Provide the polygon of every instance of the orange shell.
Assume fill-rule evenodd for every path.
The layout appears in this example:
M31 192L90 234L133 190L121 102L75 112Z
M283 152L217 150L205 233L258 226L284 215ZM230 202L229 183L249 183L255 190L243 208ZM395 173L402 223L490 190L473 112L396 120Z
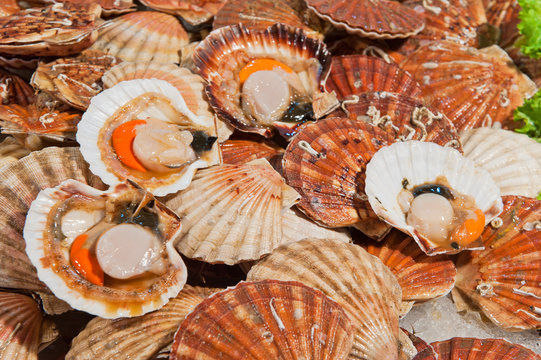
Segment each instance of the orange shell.
M283 153L283 150L273 146L267 145L266 143L247 140L228 140L220 145L224 164L228 164L241 165L256 159L264 158L271 162L271 159Z
M328 118L305 126L293 139L287 147L283 160L283 173L289 185L295 188L302 196L297 206L312 219L325 226L332 227L355 226L371 237L379 238L386 234L390 227L381 221L373 211L364 192L364 173L367 163L378 149L395 141L387 132L369 124L344 118Z
M437 354L439 360L471 359L494 360L541 360L541 356L537 355L532 351L520 345L510 343L502 339L491 339L461 338L456 337L448 340L431 343L431 345Z
M188 34L174 16L158 12L146 11L138 11L121 16L105 22L99 27L99 36L92 48L100 50L125 61L154 61L160 63L178 63L180 59L178 51L189 42Z
M394 64L390 64L381 59L372 56L354 55L349 56L333 56L331 64L331 70L325 84L326 91L330 92L335 91L339 100L351 99L351 95L358 95L365 92L378 92L382 91L394 93L402 93L413 98L420 96L422 90L415 80L407 73Z
M120 61L112 56L103 53L97 50L88 50L73 58L61 58L49 63L40 63L31 80L31 84L38 89L46 92L53 97L58 99L79 110L86 110L92 97L99 93L102 89L101 77L108 69Z
M294 69L301 64L310 84L312 93L320 89L330 66L330 54L327 50L324 43L309 37L300 29L291 28L282 24L277 24L263 31L251 30L240 24L233 26L228 26L215 30L200 43L193 53L194 62L200 74L208 83L206 90L211 105L219 116L241 131L252 132L268 137L272 137L272 128L256 123L252 117L245 114L240 105L241 89L238 74L243 67L250 61L256 58L262 58L276 59Z
M174 15L178 15L191 25L196 26L206 22L216 15L226 2L226 0L141 0L141 3L153 9Z
M312 10L320 17L330 22L335 26L344 29L350 33L370 38L383 38L387 39L396 38L405 38L415 34L422 30L424 26L424 22L416 11L396 1L378 0L306 0L307 6Z
M17 3L16 0L3 0L1 4L0 5L0 17L7 16L11 15L21 10L21 9Z
M431 345L426 342L420 338L402 329L402 330L409 338L412 342L417 351L417 353L413 359L414 360L438 360L437 355Z
M57 4L43 8L32 8L20 11L9 16L0 17L0 27L2 31L0 35L0 53L10 55L55 56L63 56L78 53L91 45L96 40L97 34L96 30L97 26L95 22L101 13L100 5L86 3L85 5L65 4Z
M381 243L376 244L364 245L365 249L371 254L376 256L382 260L385 265L389 267L397 279L402 289L402 301L425 301L446 295L454 286L456 273L456 269L452 261L446 255L431 256L427 256L419 247L412 237L397 230L393 230Z
M215 294L201 303L186 318L175 335L170 360L185 359L213 359L236 360L246 359L249 353L251 359L310 359L333 360L347 359L352 345L353 335L351 323L342 307L319 291L297 282L288 282L273 280L266 280L255 282L241 282L237 286Z
M0 104L7 105L12 104L16 104L24 106L34 103L36 99L34 94L34 90L28 84L25 80L16 75L0 70Z
M510 330L541 329L541 201L531 198L516 196L503 196L504 210L491 224L486 227L481 237L486 250L468 252L460 255L457 266L458 270L456 287L480 308L487 317L500 327Z
M137 10L137 6L133 2L133 0L95 0L92 2L101 5L103 15L106 16L116 15ZM40 1L53 4L56 3L60 3L83 4L89 4L88 0L42 0Z
M532 95L536 90L535 84L521 72L509 65L511 60L504 51L496 47L492 47L481 50L465 47L457 43L446 41L440 41L423 46L407 57L401 64L402 68L412 74L421 86L423 91L423 96L427 103L445 114L454 124L458 131L470 129L484 126L489 127L497 123L507 126L515 126L512 120L513 109L522 104L524 96Z

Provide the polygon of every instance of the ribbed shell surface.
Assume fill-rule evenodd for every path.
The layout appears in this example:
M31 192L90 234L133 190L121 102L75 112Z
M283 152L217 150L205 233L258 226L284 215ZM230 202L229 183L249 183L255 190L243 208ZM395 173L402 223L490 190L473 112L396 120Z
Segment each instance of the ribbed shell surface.
M532 351L520 345L510 343L502 339L457 338L454 338L444 341L435 342L431 344L438 356L438 360L450 360L459 359L478 360L540 360L541 356L537 355Z

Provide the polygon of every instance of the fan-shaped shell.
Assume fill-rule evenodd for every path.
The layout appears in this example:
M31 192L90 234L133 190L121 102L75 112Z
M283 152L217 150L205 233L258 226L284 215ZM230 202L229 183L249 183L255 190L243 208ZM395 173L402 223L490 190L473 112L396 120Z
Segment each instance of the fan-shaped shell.
M152 357L155 353L173 342L174 334L186 316L202 301L217 290L197 287L193 287L186 285L177 296L169 301L163 308L140 317L116 319L105 319L97 317L90 321L85 328L73 341L70 350L66 356L66 360L107 360L115 358L128 358L134 360L146 360Z
M153 61L161 63L179 63L178 51L189 42L188 35L176 18L170 15L158 12L141 11L127 14L107 21L100 26L98 39L92 47L123 60L132 62L139 61Z
M77 148L63 148L49 147L43 150L33 152L29 155L15 162L5 165L0 173L0 223L4 224L3 229L0 233L0 287L36 291L49 292L46 286L38 279L36 271L25 252L25 242L22 235L26 215L31 203L37 196L40 190L56 186L61 182L67 179L75 179L99 187L101 183L98 178L91 174L86 163Z
M461 249L448 244L436 244L406 222L406 214L402 211L399 201L399 193L404 189L411 191L418 185L438 183L438 178L444 178L450 188L460 194L472 197L475 201L476 206L484 213L486 225L503 210L499 189L486 170L476 168L472 161L462 156L457 150L440 146L432 143L415 141L409 141L393 144L377 152L367 166L365 191L373 210L389 224L411 235L427 255L434 255L444 253L455 253ZM467 245L466 249L474 249L482 247L482 243L478 240Z
M11 55L56 56L63 56L77 53L93 44L98 35L96 31L97 26L96 21L101 13L101 6L88 2L83 5L73 4L57 4L49 6L43 9L39 8L32 8L19 11L9 16L0 17L0 27L2 31L0 35L0 53Z
M0 355L3 359L20 360L38 360L38 347L40 344L40 335L43 317L37 303L29 297L21 294L0 292Z
M512 126L512 111L523 102L523 98L534 93L536 89L535 85L530 79L515 68L509 65L510 59L502 50L494 46L480 51L472 48L465 47L457 43L446 41L442 41L422 46L402 62L402 68L412 74L422 87L425 100L446 115L454 124L458 131L485 126L489 127L496 124L501 124L505 126Z
M176 247L183 255L210 263L235 264L242 261L255 260L270 252L282 243L282 229L281 225L282 211L292 206L298 200L298 195L265 160L258 160L244 165L222 165L198 171L189 187L184 191L169 198L166 204L182 218L183 223L181 236L176 243Z
M258 133L267 137L273 136L271 127L260 124L252 116L245 113L241 106L241 90L238 75L241 69L250 61L255 58L265 58L276 59L292 68L302 80L306 92L313 98L314 93L318 92L329 69L330 63L330 56L323 42L310 38L300 29L290 28L282 24L277 24L263 31L251 30L240 24L235 26L228 26L215 30L198 45L193 54L194 62L200 74L208 83L206 90L211 105L217 114L237 128L243 131Z
M102 15L107 16L116 15L137 10L137 6L133 2L133 0L95 0L94 3L99 4L102 9ZM40 0L41 2L50 3L60 3L83 4L88 4L88 0Z
M96 50L90 50L82 53L78 56L74 58L61 58L49 63L40 63L30 82L35 88L46 92L53 97L62 101L75 108L82 110L86 110L92 97L99 93L102 89L101 80L102 75L111 67L119 62L116 58Z
M540 360L541 357L530 350L520 345L510 343L502 339L488 339L466 338L452 338L452 339L432 343L431 345L437 354L439 360L466 359L472 359L477 358L485 360Z
M85 184L72 180L68 180L55 187L42 190L30 206L23 231L28 256L38 272L38 276L51 290L55 295L77 309L106 318L130 317L144 314L162 307L183 288L187 278L187 270L178 253L174 250L173 242L180 230L180 220L174 213L157 201L152 202L158 224L159 232L157 236L159 250L164 262L162 272L148 275L138 279L132 278L121 280L105 280L104 285L99 285L91 282L77 272L73 266L69 248L75 240L63 236L62 230L58 231L59 208L72 198L90 199L103 201L102 209L115 217L115 206L130 206L134 201L139 205L148 195L145 191L128 184L119 184L105 192L97 190ZM113 205L116 200L119 205Z
M371 209L364 195L364 171L367 163L378 149L394 141L389 134L378 128L363 122L349 120L344 118L330 118L306 125L289 144L283 159L283 173L289 185L296 189L302 196L298 207L312 219L325 226L332 227L355 226L370 236L381 237L388 231L389 227L378 219Z
M347 243L351 242L351 237L347 228L338 229L331 229L320 226L309 219L301 212L295 208L290 208L285 211L282 217L282 243L287 244L299 241L307 238L320 239L335 239Z
M306 239L279 248L253 267L248 274L248 280L274 279L298 281L318 289L342 305L350 318L355 329L353 355L362 359L398 359L398 343L399 333L398 320L401 291L399 285L389 269L377 258L369 254L359 246L329 239Z
M25 80L16 75L0 70L0 103L4 105L13 104L18 104L22 106L27 106L35 101L34 91Z
M461 131L461 140L464 150L464 156L473 161L476 166L489 172L491 176L499 187L502 195L518 195L532 197L536 197L541 188L541 144L525 135L506 130L485 128Z
M405 302L421 302L443 296L450 292L454 286L456 273L456 269L452 261L445 256L428 256L424 254L416 243L411 237L394 229L381 243L375 244L368 244L363 246L369 253L379 258L393 273L397 279L402 289L402 300Z
M223 161L226 164L241 165L256 159L263 158L267 159L269 161L275 157L283 153L283 150L265 143L248 140L228 140L220 145Z
M400 3L386 0L355 0L351 1L341 0L306 0L307 6L312 10L320 17L330 22L336 27L343 29L350 33L370 38L383 38L387 39L396 38L405 38L417 33L422 30L424 26L424 22L416 11Z
M351 99L351 95L358 95L365 92L377 92L400 93L404 94L413 98L418 97L422 91L416 81L407 73L401 69L396 64L388 63L381 59L372 56L356 55L350 55L348 56L333 56L331 64L331 70L325 84L326 91L330 92L335 91L339 100Z
M539 286L541 274L541 201L530 198L515 196L503 196L504 210L484 231L481 237L486 250L461 255L457 266L458 270L456 285L460 291L478 305L485 315L500 327L511 330L537 329L541 328L541 290Z
M176 171L164 174L143 173L129 168L121 163L111 145L112 133L117 126L135 118L140 119L154 118L166 122L182 125L189 129L201 130L210 136L215 136L214 119L203 116L197 116L188 109L181 95L175 87L165 80L151 79L138 79L129 81L124 81L94 97L89 107L78 126L77 135L77 140L81 146L81 151L86 161L90 164L91 170L101 178L105 183L112 185L129 178L158 196L162 196L186 188L189 184L196 170L219 162L218 146L215 142L210 150L202 153L198 159L188 164L183 165ZM154 100L145 98L147 96L154 96Z
M254 359L346 359L352 344L351 324L344 310L321 292L297 282L286 282L271 280L240 283L234 288L217 293L201 303L184 321L176 334L171 353L171 359L245 359L248 353Z
M141 2L145 5L153 9L167 13L180 16L185 21L191 25L196 26L204 23L211 19L222 8L226 2L225 0L142 0Z
M0 144L0 168L5 165L16 161L30 153L30 151L24 147L14 138L10 136L5 138Z

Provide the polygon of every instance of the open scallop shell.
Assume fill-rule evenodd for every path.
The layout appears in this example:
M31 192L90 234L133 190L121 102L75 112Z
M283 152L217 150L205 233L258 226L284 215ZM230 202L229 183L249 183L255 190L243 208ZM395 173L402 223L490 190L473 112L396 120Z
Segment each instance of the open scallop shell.
M415 34L422 30L424 26L424 21L420 19L416 11L398 2L383 0L355 0L351 1L343 0L307 0L306 2L309 9L313 10L318 16L328 21L337 28L343 29L352 34L359 35L363 37L391 39L392 38L405 38Z
M540 360L541 357L530 350L520 345L510 343L506 340L498 339L460 338L456 337L448 340L431 343L432 348L435 350L439 360L470 359L478 358L485 360Z
M55 295L77 309L106 318L130 317L141 315L160 308L168 302L170 297L175 297L186 283L187 273L186 267L173 246L173 240L180 232L180 219L163 205L155 200L153 207L159 221L160 237L160 250L166 260L163 273L145 277L144 279L122 280L120 284L109 283L102 286L94 284L84 278L71 266L69 249L74 239L58 236L57 210L64 202L73 197L115 201L126 203L126 198L140 202L147 196L145 191L128 184L119 184L105 192L97 190L89 186L74 180L66 180L56 187L42 190L30 206L23 231L28 256L37 270L39 278L48 286Z
M335 360L346 359L352 346L352 325L342 307L319 291L297 282L288 282L267 280L256 282L242 282L235 287L215 294L198 305L182 324L175 336L170 358L174 360L181 359L245 359L248 353L254 359L316 359Z
M218 145L215 143L210 151L204 152L200 158L189 164L184 165L177 171L161 176L149 176L124 166L117 157L111 145L112 131L119 125L134 118L141 119L152 118L172 123L177 123L181 122L189 128L200 130L211 136L215 135L214 119L203 116L197 116L188 109L181 95L175 87L165 80L149 79L139 79L128 81L124 81L94 97L89 107L78 126L77 140L81 146L81 151L93 172L99 176L105 183L112 185L130 178L159 197L186 188L189 184L196 170L220 162ZM153 96L155 100L147 100L145 96Z
M36 151L25 157L2 167L0 174L0 223L4 224L3 229L0 233L0 288L23 289L33 291L50 292L44 284L39 280L35 269L25 252L25 242L22 234L26 215L31 203L37 196L40 190L55 186L67 179L76 179L81 182L85 182L97 187L103 186L97 177L91 174L86 163L77 148L63 148L49 147L40 151Z
M461 255L457 264L458 272L456 285L460 292L470 299L498 326L512 331L541 328L541 289L539 283L541 268L541 201L529 198L516 196L503 196L504 210L484 231L481 238L485 246L484 250Z
M536 92L536 85L525 75L511 65L511 60L505 52L496 46L479 50L471 48L449 41L441 41L428 44L421 47L402 62L401 67L412 75L419 83L423 90L423 97L427 102L445 114L454 124L458 131L481 127L488 127L498 124L513 127L512 114L514 109L522 104L524 98Z
M189 42L188 35L179 22L174 16L158 12L142 11L128 14L107 21L100 25L98 38L92 47L125 61L153 61L163 63L179 63L178 51Z
M186 285L176 297L171 299L163 308L139 317L131 318L113 319L93 318L73 341L70 350L66 356L66 360L101 360L117 358L128 358L132 360L147 360L160 350L173 342L174 334L186 316L201 302L217 290L197 287L193 287Z
M378 257L393 273L396 277L402 289L402 302L422 302L446 295L453 288L455 283L456 269L452 261L445 256L434 256L430 257L423 253L419 247L411 237L397 230L393 230L381 243L364 245L365 249L371 254Z
M385 358L395 360L399 358L398 340L399 336L398 318L401 299L401 289L396 279L389 269L377 258L369 254L360 246L329 239L306 239L279 248L255 265L248 274L248 280L275 279L287 281L298 281L320 290L344 307L355 329L354 345L351 355L362 359L373 360Z
M180 16L185 21L191 25L196 26L204 23L211 19L222 8L226 2L226 0L141 0L141 3L153 9L174 15Z
M390 64L381 59L372 56L356 55L350 55L348 56L333 56L331 64L331 70L325 84L326 91L330 92L335 91L340 101L352 99L351 95L358 95L365 92L377 92L402 93L413 98L418 97L422 91L418 84L412 77L395 64Z
M283 173L289 185L296 189L302 196L298 207L312 219L325 226L332 227L355 226L371 237L380 238L388 232L389 227L377 218L364 195L364 173L366 164L378 149L394 141L392 137L384 131L367 123L341 118L329 118L305 126L289 144L283 159Z
M414 141L408 141L393 144L378 151L367 165L365 191L373 210L389 224L411 235L427 255L434 255L444 253L455 253L461 250L447 246L434 244L406 222L406 217L398 202L398 195L404 187L409 190L419 185L436 182L438 177L444 177L449 184L450 188L458 193L470 196L475 200L476 206L485 214L485 224L487 224L502 211L502 205L499 188L492 179L488 172L482 169L477 169L472 161L464 157L455 149L443 147L433 143ZM465 249L476 249L484 247L479 239L468 244Z
M208 83L206 90L211 105L218 115L235 127L243 131L256 133L268 137L272 137L272 128L257 123L253 117L246 115L241 106L241 89L238 74L243 67L251 60L257 58L268 58L275 59L289 66L299 75L306 93L312 97L318 92L330 67L330 54L326 49L324 43L309 37L300 29L291 28L281 24L277 24L264 31L250 30L240 23L239 25L229 26L215 30L198 45L193 54L194 61L199 73Z
M183 224L181 234L175 245L182 254L190 258L200 259L209 263L224 263L230 265L249 260L256 260L282 244L282 212L292 206L298 199L298 193L286 184L282 178L270 165L267 161L260 159L244 165L222 165L198 171L189 187L185 190L169 198L166 204L181 216Z
M461 140L464 150L464 156L473 161L477 167L488 171L500 189L502 195L519 195L535 198L541 189L541 144L525 135L506 130L485 128L461 131Z

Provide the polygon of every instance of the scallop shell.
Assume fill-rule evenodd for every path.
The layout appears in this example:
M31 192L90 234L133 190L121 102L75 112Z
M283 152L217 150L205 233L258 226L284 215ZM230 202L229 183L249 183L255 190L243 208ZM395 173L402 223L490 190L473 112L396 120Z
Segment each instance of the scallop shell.
M0 144L0 168L5 165L16 161L23 157L28 155L31 151L24 147L13 137L9 136L4 139Z
M438 357L433 348L426 342L420 338L402 329L403 332L406 333L410 340L411 340L417 351L417 353L413 359L414 360L438 360Z
M331 229L320 226L310 220L301 212L293 207L285 211L282 217L282 243L287 244L299 241L307 238L318 239L335 239L347 243L351 243L351 236L347 228L337 229Z
M256 159L263 158L267 159L269 161L283 153L283 150L274 146L269 145L265 143L247 140L228 140L220 145L223 161L226 164L241 165Z
M477 358L485 360L540 360L541 357L530 350L520 345L510 343L502 339L489 339L467 338L454 338L444 341L435 342L431 344L437 354L439 360L468 359L472 359Z
M509 65L511 60L505 52L496 46L480 50L465 47L453 42L443 41L423 46L404 60L401 65L403 69L409 72L419 83L423 90L423 96L427 102L445 114L454 124L458 131L481 127L489 127L498 123L504 126L513 126L512 115L513 110L523 102L523 98L534 93L536 89L535 85L530 79L515 68Z
M352 345L352 327L347 315L341 307L321 292L297 282L286 282L271 280L256 282L242 282L234 288L217 293L198 305L182 324L175 336L170 359L245 359L248 353L254 359L346 359Z
M42 190L30 206L23 231L28 256L37 270L38 276L51 290L59 298L65 301L74 308L105 318L129 317L141 315L160 308L164 305L182 289L187 280L187 269L173 246L173 240L180 232L180 219L157 201L154 206L160 222L162 242L162 248L168 261L163 274L157 274L148 280L123 280L120 286L106 285L102 286L96 285L87 280L74 270L70 263L68 251L73 239L60 239L55 236L54 225L55 217L50 213L64 201L75 196L79 196L94 199L113 199L128 196L139 202L146 196L146 192L127 184L119 184L105 192L97 190L89 186L74 180L66 180L56 187Z
M318 16L328 21L337 28L343 29L352 34L359 35L363 37L391 39L392 38L406 38L419 32L424 28L424 21L420 21L418 14L416 11L398 2L383 0L356 0L352 1L340 0L307 0L306 2L309 9L313 10Z
M211 105L218 115L235 127L243 131L252 132L268 137L272 136L272 128L257 124L252 117L246 116L241 107L240 96L240 82L238 78L238 73L251 59L263 57L277 59L295 69L302 67L298 72L308 94L312 95L318 91L323 82L330 65L330 54L326 49L323 42L310 38L300 29L290 28L281 24L277 24L264 31L250 30L240 23L240 25L224 27L214 31L198 45L193 54L195 64L200 74L208 83L206 90Z
M394 141L385 131L366 123L340 118L328 118L305 126L302 130L289 144L283 159L283 173L289 185L296 189L302 196L297 206L313 220L324 226L331 227L355 226L371 237L381 238L390 228L379 220L371 208L364 194L364 173L366 164L378 149Z
M0 35L0 53L10 55L55 56L63 56L77 53L91 45L97 39L96 22L100 15L101 9L99 5L87 2L83 5L67 4L57 4L43 8L32 8L19 11L10 16L0 17L0 27L2 31Z
M398 320L401 297L401 289L396 279L388 268L377 258L369 254L360 246L329 239L306 239L301 241L282 246L251 268L247 277L248 281L271 279L298 281L320 290L344 307L355 329L354 346L350 355L367 360L378 359L398 359L398 345L399 333Z
M525 55L517 48L513 47L506 48L506 50L515 63L519 68L522 71L530 77L535 83L539 87L541 87L541 59L534 59L529 57Z
M500 38L499 45L503 48L505 48L512 45L520 34L517 28L518 23L520 22L519 16L520 7L517 0L485 0L487 19L490 24L499 28L500 30Z
M339 100L351 99L351 95L358 95L365 92L378 92L401 93L409 96L413 98L419 97L422 91L416 81L407 73L394 64L385 62L384 60L372 56L354 55L347 56L333 56L331 64L331 70L325 84L326 91L330 92L335 91Z
M432 256L430 257L423 253L419 247L411 237L394 229L381 243L364 245L364 248L371 254L378 257L393 273L397 279L402 289L402 302L422 302L443 296L450 292L455 283L456 269L452 261L445 256Z
M176 18L170 15L158 12L141 11L124 15L105 22L99 27L99 36L91 49L96 49L126 61L134 62L139 61L153 61L163 63L179 63L178 51L189 42L188 35Z
M23 106L27 106L35 101L34 91L25 80L16 75L0 70L0 104L6 105L13 104L17 104Z
M172 343L174 334L186 316L202 301L217 290L190 286L186 285L176 297L172 299L162 308L154 312L146 314L140 317L131 318L113 319L94 318L87 325L74 339L70 350L66 356L66 360L92 360L122 358L128 358L132 360L146 360L150 358L159 350Z
M40 344L40 335L43 317L37 303L29 297L21 294L0 292L0 354L3 359L24 360L38 360L38 348Z
M133 2L133 0L96 0L92 2L100 5L102 9L102 15L107 16L116 15L137 10L137 6ZM83 4L88 4L88 0L40 0L41 2L50 3L60 3Z
M281 23L293 27L302 29L308 36L321 39L322 35L305 24L295 10L290 7L286 1L282 0L263 0L255 2L248 2L240 0L228 0L225 4L218 12L215 17L213 23L213 29L217 29L225 26L234 25L241 23L250 29L254 30L263 31L269 27L277 23Z
M468 159L472 160L477 167L488 171L500 189L502 195L519 195L535 198L541 188L541 144L525 135L506 130L485 128L461 131L461 142L464 148L464 154Z
M448 181L450 188L461 194L471 196L475 201L477 207L482 210L485 216L485 224L487 224L502 211L502 205L499 188L492 179L489 173L482 169L477 169L472 161L464 157L455 149L443 147L433 143L414 141L407 141L393 144L377 152L366 167L366 182L365 191L373 211L389 224L409 234L414 238L424 252L429 255L435 255L445 253L455 253L463 249L452 248L451 245L446 246L434 244L406 222L406 217L397 200L399 192L405 187L411 189L418 185L435 182L438 177L443 177ZM482 248L482 243L479 239L464 247L469 250Z
M91 98L97 94L102 90L101 81L101 77L107 70L118 62L116 58L96 50L88 50L73 58L61 58L49 63L40 63L36 71L32 76L31 83L35 88L46 92L55 98L79 110L86 110L90 103Z
M513 331L541 328L541 291L539 287L541 268L541 201L529 198L516 196L503 196L504 210L484 231L481 238L485 246L484 250L461 255L458 263L457 288L480 308L487 317L500 327Z
M186 188L189 184L196 170L219 162L219 154L218 145L214 144L211 150L207 152L199 159L166 176L156 177L146 177L131 170L123 165L118 159L110 144L112 133L112 126L130 120L136 116L142 120L150 117L165 121L178 122L176 118L171 115L172 107L178 113L185 117L183 121L193 128L202 129L209 135L215 135L214 119L203 116L197 116L188 109L181 95L175 87L165 80L151 79L135 79L137 80L124 81L94 97L78 127L77 140L81 146L81 151L93 172L99 176L105 183L112 185L129 178L158 196L162 196ZM117 118L118 109L130 108L127 104L150 92L168 100L170 107L163 109L150 103L145 107L139 106L138 112L128 111L123 118Z
M141 3L153 9L174 15L180 16L185 21L191 25L196 26L204 23L211 19L223 7L227 0L141 0Z
M358 120L367 122L382 129L391 134L394 139L402 141L413 140L432 142L444 146L449 146L461 151L461 145L459 141L459 136L454 126L446 116L433 108L425 106L423 101L404 94L400 94L384 92L369 92L352 96L342 102L342 109L351 120Z
M9 16L21 10L21 9L17 3L16 0L4 0L0 6L0 15L1 17L5 16Z
M169 198L166 204L181 216L183 224L180 238L176 242L176 248L187 257L202 260L208 263L224 263L230 265L249 260L256 260L269 253L282 243L282 229L281 225L282 213L297 201L298 195L265 160L256 160L244 165L222 165L198 171L189 187L184 191Z

